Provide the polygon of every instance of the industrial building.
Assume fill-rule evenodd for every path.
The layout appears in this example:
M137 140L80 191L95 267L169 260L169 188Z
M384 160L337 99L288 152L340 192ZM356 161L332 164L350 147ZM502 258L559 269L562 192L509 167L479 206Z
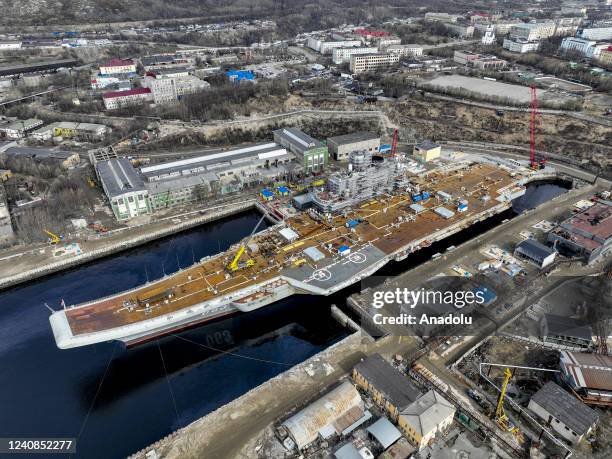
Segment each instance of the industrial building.
M133 60L129 59L122 59L114 58L100 65L99 70L100 75L114 75L121 74L119 75L130 74L136 74L136 64Z
M329 175L325 190L316 190L312 192L314 205L323 213L334 213L386 192L391 192L397 184L397 180L403 175L403 171L399 168L399 164L391 160L373 161L372 151L354 151L349 154L349 164L348 169Z
M181 56L177 54L170 54L166 55L154 55L142 57L141 62L146 72L161 70L165 69L184 68L192 65L193 63L192 59L187 57Z
M151 212L148 196L148 192L144 185L144 181L126 158L118 158L96 163L96 172L99 180L110 203L111 207L116 219L120 221L146 214Z
M423 163L431 161L440 157L441 153L441 146L433 142L426 140L414 146L413 150L413 154L414 158Z
M80 161L80 157L78 153L53 149L22 147L10 147L5 152L6 156L21 157L25 157L37 162L46 163L60 163L61 167L67 168L76 166Z
M533 41L545 39L554 36L556 28L556 24L553 22L541 22L539 23L531 23L517 24L511 27L509 34L511 38L516 38L523 39L527 41Z
M350 382L346 381L282 423L282 425L298 450L302 450L317 439L327 439L334 435L341 436L344 430L365 416L363 402L356 388ZM353 421L346 425L346 420Z
M526 239L519 243L514 250L514 256L521 259L529 261L542 269L548 266L554 262L556 255L556 251L533 239Z
M410 380L407 375L402 374L390 364L379 354L373 354L355 366L352 372L352 377L356 384L370 395L374 401L390 415L393 420L397 420L401 412L407 408L422 395L418 389Z
M594 205L582 212L574 213L571 217L564 221L549 233L548 240L558 252L571 256L584 257L589 264L604 256L612 251L612 201L601 199L597 199Z
M327 139L327 144L329 155L335 159L340 161L348 159L350 153L356 151L368 151L373 154L377 153L380 147L380 136L372 132L357 132L339 136L331 137Z
M576 352L560 351L560 364L561 378L580 398L584 403L599 406L612 406L612 378L609 377L612 373L612 357L600 354Z
M30 135L33 139L41 141L51 140L53 137L72 138L82 141L96 141L101 139L111 131L111 128L101 124L69 122L61 121L63 122L55 122L32 131Z
M24 120L17 120L13 121L0 125L0 136L9 138L10 139L17 139L25 137L26 133L42 125L44 121L37 119L26 119Z
M142 87L123 91L113 91L104 93L103 96L104 105L107 110L119 109L119 108L137 105L141 105L152 99L151 89Z
M386 417L382 417L372 424L373 425L368 426L366 430L370 437L374 439L383 450L385 450L391 446L402 437L401 433Z
M593 329L583 321L569 317L546 313L540 318L539 325L539 331L540 339L545 342L549 342L566 346L579 347L589 349L593 344Z
M337 66L346 62L350 62L350 58L352 55L363 54L369 54L378 52L378 48L374 47L351 47L347 48L334 48L332 51L332 60Z
M302 165L304 174L320 171L324 169L328 162L328 151L325 145L297 128L285 128L273 131L274 141L280 145L286 148L295 155L298 162Z
M563 52L572 51L576 52L588 58L596 59L600 59L602 51L607 50L611 45L608 43L598 43L594 40L590 40L574 37L567 37L563 39L560 48Z
M380 68L388 67L398 63L400 58L399 54L389 53L376 53L374 54L352 55L350 59L350 68L351 72L356 74L376 70Z
M436 391L431 390L402 410L398 418L398 425L408 439L421 450L436 438L436 436L445 432L449 429L453 422L456 409L452 404Z
M64 68L71 68L78 64L77 59L59 59L61 60L43 61L32 62L27 64L20 64L0 67L0 77L15 76L32 73L43 73L52 72Z
M527 407L534 413L559 435L572 444L576 444L586 435L592 432L599 418L598 414L575 397L551 381L546 383L541 389L532 396Z

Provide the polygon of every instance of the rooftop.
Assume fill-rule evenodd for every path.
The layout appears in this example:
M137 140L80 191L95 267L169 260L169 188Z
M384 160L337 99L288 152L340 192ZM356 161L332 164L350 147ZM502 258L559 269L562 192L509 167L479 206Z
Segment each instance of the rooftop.
M543 319L545 322L548 330L547 335L552 335L572 337L590 341L594 335L591 327L587 325L582 321L568 317L554 314L544 314Z
M110 67L125 66L129 66L134 65L134 61L130 60L132 59L126 59L114 58L100 65L100 67Z
M561 351L561 364L562 368L567 375L571 377L574 383L577 388L586 388L596 390L612 391L612 357L608 356L588 353L579 353L575 352Z
M29 157L35 159L51 159L64 160L75 154L71 152L59 150L40 148L18 147L11 147L6 150L6 154L13 156L24 156Z
M521 242L517 245L516 250L518 250L522 253L527 255L535 259L542 260L554 253L555 253L555 250L545 245L534 239L526 239Z
M394 406L402 410L418 399L421 394L417 387L412 384L406 375L401 374L398 370L393 367L379 354L374 354L356 365L354 369L379 391L383 393Z
M416 145L416 148L420 150L428 150L440 147L440 145L431 141L427 140L424 141Z
M599 417L597 413L572 395L553 382L548 382L537 392L532 396L531 400L535 402L577 434L582 435L588 432L592 425L598 421Z
M130 90L120 91L112 91L104 93L103 96L104 99L109 99L113 98L124 97L133 95L148 94L152 91L148 88L135 88Z
M590 250L593 250L599 247L612 237L612 201L600 199L595 204L582 212L577 213L563 222L553 231L558 234L566 233L572 241Z
M411 426L422 436L436 429L439 424L445 420L454 415L455 409L452 404L436 391L431 390L414 402L402 411L400 415L406 418Z
M109 160L96 163L96 169L109 198L112 198L126 193L145 190L144 183L142 179L127 158L115 158Z
M324 145L321 142L310 136L299 129L295 128L285 128L273 131L274 135L278 135L286 141L295 146L297 149L305 151L306 150L312 148L322 147Z
M375 133L366 131L360 131L342 135L328 138L328 142L333 142L339 145L343 145L358 142L369 140L375 140L380 139L379 135Z
M402 436L400 432L387 418L383 417L367 428L367 430L382 446L385 450L394 443Z

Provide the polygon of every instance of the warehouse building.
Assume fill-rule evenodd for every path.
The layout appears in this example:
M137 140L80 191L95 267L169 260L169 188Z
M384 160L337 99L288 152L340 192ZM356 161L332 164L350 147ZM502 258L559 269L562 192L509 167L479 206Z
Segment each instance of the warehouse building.
M590 434L593 430L599 418L598 414L575 397L563 389L553 382L548 382L537 392L533 395L528 404L528 408L533 412L558 434L572 444L576 444L586 435Z
M331 137L327 139L328 154L336 160L342 161L348 159L350 153L354 151L368 151L375 155L378 151L380 146L380 136L372 132L366 132L362 131L339 136Z
M612 373L612 356L590 353L560 351L560 364L561 378L580 398L584 403L599 406L612 406L612 379L610 376Z
M612 251L612 201L602 199L598 199L593 206L583 211L574 214L550 232L547 239L559 253L570 256L584 257L589 265Z
M96 141L105 137L112 129L102 124L88 123L64 122L55 122L35 130L30 135L33 139L41 141L51 140L54 137L73 138L82 141Z
M304 174L320 171L324 169L328 162L328 151L325 145L297 128L285 128L273 131L275 142L286 148L295 155L298 162L302 165Z
M144 57L140 60L146 72L165 69L184 68L192 65L193 61L191 58L185 57L175 54L169 54L165 55L153 55Z
M141 171L153 210L202 199L212 195L222 195L239 191L243 189L283 178L289 171L293 156L275 142L228 150L218 153L208 154L187 159L143 167Z
M370 395L375 402L390 415L393 420L397 420L401 412L409 406L423 394L412 384L407 375L402 374L390 364L379 354L373 354L355 366L352 372L352 377L356 384Z
M106 195L109 200L111 207L116 219L121 221L151 212L148 196L148 192L141 177L126 158L118 158L96 163L96 169L97 175Z
M436 391L431 390L401 411L398 420L398 425L408 439L421 450L436 438L436 436L442 434L448 430L452 424L456 410L452 404Z
M307 46L312 49L322 54L331 54L333 49L338 48L347 48L358 47L362 45L362 40L350 40L330 41L323 39L314 37L310 37L307 42Z
M577 347L588 349L593 345L593 332L591 327L580 320L560 315L545 313L541 318L539 322L539 333L542 341L568 346Z
M356 421L365 416L363 402L356 388L350 382L346 381L282 423L288 434L298 450L302 450L316 440L329 438L334 435L341 435L346 426L342 420L347 414L351 414L350 418Z
M440 157L441 153L441 146L433 142L426 140L414 146L413 151L413 156L419 161L424 163L431 161Z
M350 68L351 72L356 74L375 70L391 66L398 63L400 58L399 54L389 53L373 53L375 54L352 55L350 59Z
M527 260L542 269L548 266L554 262L556 255L555 250L533 239L526 239L519 243L514 250L514 256L521 259Z

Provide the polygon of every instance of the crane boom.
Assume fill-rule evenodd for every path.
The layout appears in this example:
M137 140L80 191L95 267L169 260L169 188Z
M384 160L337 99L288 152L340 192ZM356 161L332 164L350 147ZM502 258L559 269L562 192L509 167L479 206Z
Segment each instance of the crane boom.
M506 366L504 373L504 380L501 388L495 413L495 419L498 424L505 430L510 432L514 434L518 434L519 432L518 428L513 424L507 416L505 412L504 405L504 398L506 394L507 388L509 381L512 376L511 370Z
M227 265L227 269L233 272L238 270L242 267L239 264L239 260L244 253L253 236L265 218L264 214L252 231L249 237L244 244L242 244L231 263ZM246 267L253 266L254 262L250 258L246 263Z

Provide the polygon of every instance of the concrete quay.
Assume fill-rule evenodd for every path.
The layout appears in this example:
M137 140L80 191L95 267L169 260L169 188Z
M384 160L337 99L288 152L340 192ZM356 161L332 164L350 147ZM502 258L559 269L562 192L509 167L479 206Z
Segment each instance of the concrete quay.
M248 199L243 201L209 208L193 212L191 217L183 219L180 223L175 223L176 218L170 217L161 222L156 222L108 234L93 241L84 242L78 241L81 245L83 250L80 255L68 256L64 259L53 261L52 255L41 262L40 255L44 248L7 256L0 258L0 270L5 275L0 278L0 290L6 289L22 283L83 264L145 244L154 240L168 236L217 220L254 208L258 208L256 199Z

